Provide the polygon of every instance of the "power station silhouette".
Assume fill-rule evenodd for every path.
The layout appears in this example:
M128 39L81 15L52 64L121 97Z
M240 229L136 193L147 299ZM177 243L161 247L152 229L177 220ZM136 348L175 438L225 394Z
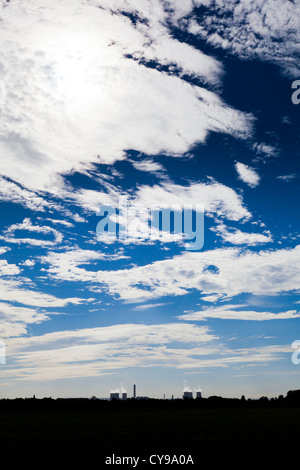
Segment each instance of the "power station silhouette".
M116 391L112 391L110 394L110 400L126 400L128 399L127 392L123 391L124 392ZM137 396L136 391L136 384L133 385L133 390L132 399L136 399L139 400L144 399L149 399L149 397L145 396ZM182 400L183 399L193 399L193 392L189 390L187 390L183 392ZM202 398L202 392L198 390L197 392L196 390L196 398L198 399ZM172 400L174 399L174 395L172 395ZM165 398L165 393L164 395L164 400Z
M128 397L126 392L125 391L121 393L119 391L115 391L110 393L110 400L127 400ZM136 386L134 383L133 388L133 393L132 398L135 399L149 399L149 397L143 396L137 396L136 393Z

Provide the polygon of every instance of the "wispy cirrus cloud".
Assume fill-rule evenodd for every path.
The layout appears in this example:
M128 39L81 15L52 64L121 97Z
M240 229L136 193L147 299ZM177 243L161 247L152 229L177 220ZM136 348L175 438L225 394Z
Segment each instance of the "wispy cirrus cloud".
M80 304L90 300L77 297L59 298L54 295L43 292L33 287L29 288L26 284L27 279L22 279L22 276L17 278L7 279L0 279L0 296L2 301L6 301L28 306L39 307L64 307L70 304ZM11 274L19 274L19 267L17 272L11 272ZM5 272L6 275L10 273Z
M211 333L208 327L181 322L176 324L144 325L134 324L116 325L108 327L72 330L50 333L39 336L23 337L10 339L7 344L10 355L10 364L3 368L2 373L3 377L8 380L44 381L80 377L95 377L111 373L118 373L123 369L134 367L167 367L190 370L228 367L234 364L242 366L257 364L264 364L284 358L286 354L291 352L291 347L284 345L272 345L249 348L232 349L220 343L219 338Z
M292 174L284 175L277 176L277 179L281 180L285 182L288 182L298 177L299 176L295 173Z
M147 303L149 304L138 305L134 307L133 306L133 310L138 311L148 311L146 310L151 309L166 306L164 305L168 305L168 303L155 303L151 304Z
M260 321L273 320L284 320L296 318L300 318L300 313L296 310L291 310L283 312L276 313L272 312L249 310L245 310L245 305L224 305L216 307L208 308L190 313L186 313L177 317L180 319L186 321L204 321L208 319L215 318L226 320Z

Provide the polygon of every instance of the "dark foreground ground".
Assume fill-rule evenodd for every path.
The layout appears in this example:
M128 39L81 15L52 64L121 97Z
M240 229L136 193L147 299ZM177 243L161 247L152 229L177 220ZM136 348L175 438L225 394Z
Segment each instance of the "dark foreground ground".
M300 443L300 402L291 400L259 401L226 400L214 399L162 401L158 400L115 402L108 402L97 400L53 400L49 399L9 400L0 400L0 454L8 453L14 459L20 458L24 463L33 463L37 456L43 455L43 468L50 459L56 461L56 468L60 468L59 462L85 462L85 468L109 468L107 457L135 456L141 458L136 468L144 468L155 465L160 466L157 459L155 464L149 464L150 455L191 456L194 463L194 468L215 468L213 464L232 463L239 458L241 466L250 461L259 464L283 461L287 464L292 456L299 457ZM211 465L203 464L204 457L209 459ZM133 468L128 462L117 465ZM192 468L192 463L184 464ZM165 459L161 465L167 465ZM179 465L174 462L171 467Z

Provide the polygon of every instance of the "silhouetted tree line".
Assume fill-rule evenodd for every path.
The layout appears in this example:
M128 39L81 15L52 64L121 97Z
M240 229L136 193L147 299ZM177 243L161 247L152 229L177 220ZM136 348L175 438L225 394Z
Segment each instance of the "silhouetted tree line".
M300 390L290 390L286 396L280 395L274 398L270 398L263 396L258 399L247 399L243 394L241 398L225 398L221 396L210 396L207 398L165 400L161 399L138 399L128 398L127 401L99 399L94 396L90 398L56 398L54 399L50 397L38 398L34 396L30 398L0 399L0 412L11 411L34 411L38 412L43 411L59 411L63 412L68 411L85 411L108 410L119 411L123 410L154 409L176 409L195 408L228 407L232 408L237 407L255 407L300 406Z

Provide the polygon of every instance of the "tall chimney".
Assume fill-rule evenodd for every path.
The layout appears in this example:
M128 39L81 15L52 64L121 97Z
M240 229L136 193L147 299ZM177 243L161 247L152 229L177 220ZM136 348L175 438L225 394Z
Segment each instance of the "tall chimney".
M133 397L136 398L136 386L134 383L133 388Z

